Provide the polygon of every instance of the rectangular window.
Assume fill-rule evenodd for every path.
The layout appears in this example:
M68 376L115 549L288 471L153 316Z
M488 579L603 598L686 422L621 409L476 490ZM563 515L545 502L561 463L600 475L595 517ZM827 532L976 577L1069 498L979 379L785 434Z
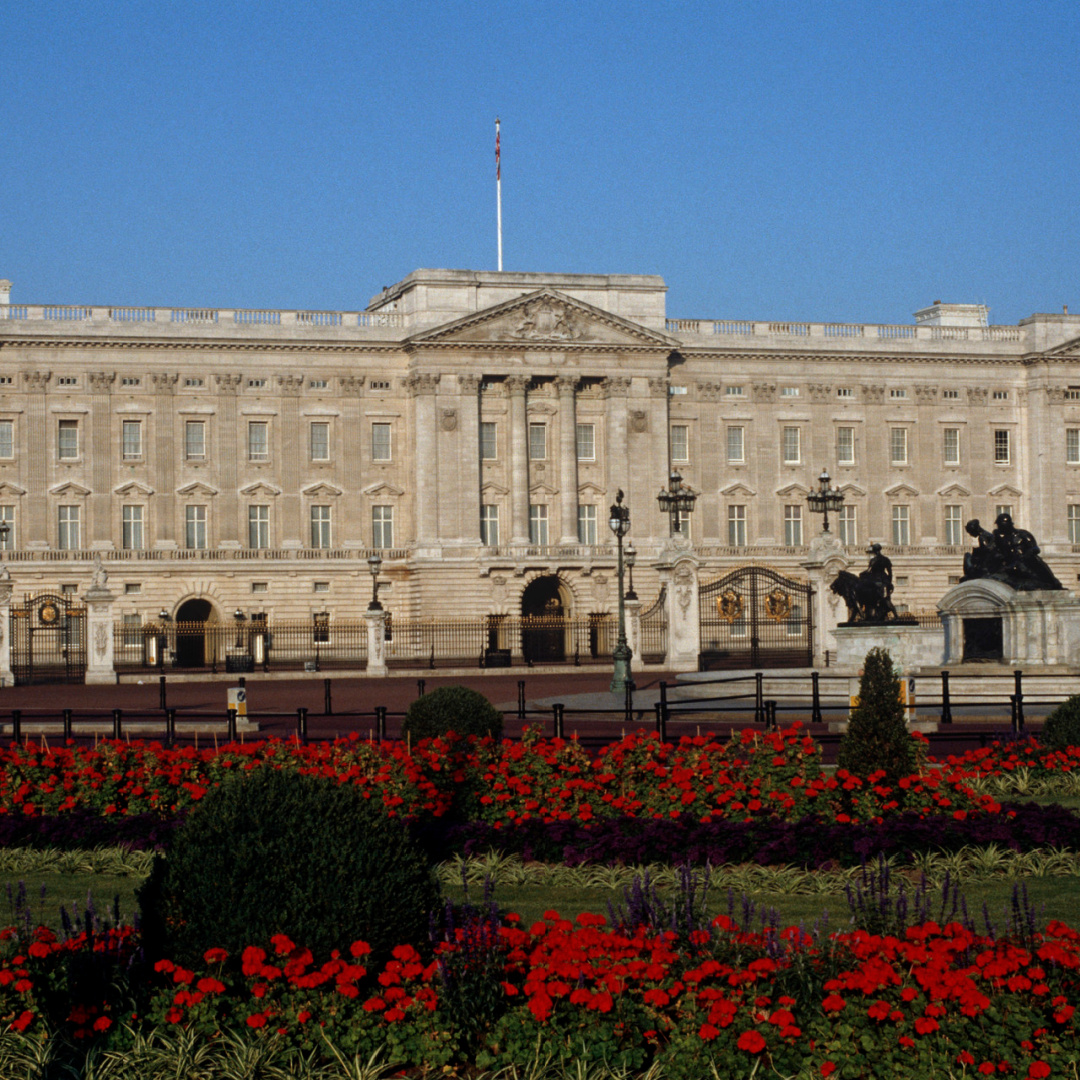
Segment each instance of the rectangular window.
M80 507L76 505L60 505L58 509L58 549L63 550L77 550L80 546Z
M392 548L394 540L393 529L393 506L372 506L372 548L383 549Z
M1066 459L1068 464L1080 464L1080 429L1066 429Z
M691 511L678 511L675 515L675 529L684 539L691 539Z
M248 426L248 458L252 461L265 461L269 459L268 437L269 427L268 423L264 421L249 421Z
M78 432L78 420L60 420L58 428L58 457L62 460L76 459L79 455Z
M481 543L486 546L497 546L499 542L499 509L498 505L484 504L481 508L481 518L480 523Z
M529 423L528 428L529 459L536 461L547 460L547 425L543 423Z
M673 425L670 430L671 450L671 461L683 463L689 461L688 433L689 429L687 425Z
M185 547L190 550L201 550L207 548L207 508L203 505L190 505L185 508Z
M144 506L122 506L122 546L124 550L141 550L144 545Z
M481 460L496 460L498 455L497 450L497 424L493 422L480 422L480 454Z
M530 505L529 530L530 543L537 546L548 546L548 506L541 504Z
M309 382L309 389L326 389L328 386L328 381L325 379L311 379Z
M312 461L328 461L330 457L330 423L320 421L310 423L310 452Z
M6 459L10 459L14 457L14 422L11 420L0 420L0 458Z
M786 386L781 388L781 398L793 398L799 396L799 388L797 387Z
M949 545L959 545L963 543L963 532L962 509L961 505L945 505L945 543Z
M206 457L206 423L202 421L186 421L185 426L185 457L190 460L200 460Z
M725 396L730 397L744 397L744 388L741 386L729 386L731 385L725 387Z
M729 463L740 463L745 461L745 429L740 426L727 427L727 459Z
M328 549L331 545L331 507L327 505L312 505L310 518L311 524L311 548Z
M849 387L837 387L837 398L854 398L853 389Z
M1006 429L998 429L994 431L994 457L995 463L1002 464L1009 464L1011 460L1011 454L1010 431Z
M784 464L798 464L801 460L801 430L797 427L783 427L782 432L782 459Z
M577 457L578 461L595 461L595 425L579 423L576 427L576 437Z
M578 505L578 537L579 543L587 545L595 545L597 541L597 508L593 505Z
M892 507L892 540L894 545L903 546L910 544L910 528L909 507L905 505L897 505Z
M122 425L122 455L125 460L142 458L142 422L137 420L123 420Z
M372 448L372 461L391 461L391 425L387 423L373 423L371 428Z
M1080 544L1080 505L1069 505L1067 509L1068 519L1068 535L1070 543L1076 544Z
M954 400L959 398L959 391L955 389L942 389L941 397L944 399Z
M0 527L0 550L14 550L16 546L15 521L15 507L11 505L0 506L0 523L7 525L6 530Z
M908 431L904 428L892 428L890 432L890 457L892 464L906 464L908 460Z
M798 546L802 544L802 505L795 504L784 506L784 543L788 546Z
M1009 394L1007 390L994 390L992 393L992 399L998 401L1005 401L1009 399Z
M838 427L836 433L837 461L838 465L851 465L855 463L855 429L851 427Z
M890 390L890 399L906 399L908 395L906 389L899 389L895 388Z
M263 505L254 505L248 507L249 545L250 549L266 549L270 547L269 532L269 506Z
M838 529L840 542L845 545L854 545L858 544L857 527L857 511L854 505L845 505L840 509L838 520Z
M268 582L251 582L251 592L254 594L268 593Z
M731 505L727 507L728 529L728 545L734 547L745 547L747 543L746 505Z
M1001 514L1005 514L1012 518L1013 516L1013 508L1012 504L998 504L995 508L995 518Z
M956 428L944 428L943 433L943 459L945 465L958 465L960 461L960 430Z

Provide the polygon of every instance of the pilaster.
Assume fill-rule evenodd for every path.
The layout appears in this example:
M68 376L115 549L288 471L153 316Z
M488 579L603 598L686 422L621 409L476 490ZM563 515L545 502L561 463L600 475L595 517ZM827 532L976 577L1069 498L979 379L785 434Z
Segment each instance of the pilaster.
M511 535L508 543L514 545L526 545L529 541L528 430L526 406L526 394L530 379L523 375L511 375L504 381L510 396L510 422L509 441L511 464Z
M388 672L385 651L385 631L387 614L385 610L369 610L363 612L367 627L367 675L386 676Z
M577 543L578 486L576 431L576 389L580 380L573 376L561 376L556 379L559 405L560 447L560 545L573 545Z
M440 379L440 374L422 373L408 376L406 386L414 401L415 426L414 431L415 456L414 460L416 503L416 542L418 546L428 546L436 543L438 536L438 491L439 483L435 396Z

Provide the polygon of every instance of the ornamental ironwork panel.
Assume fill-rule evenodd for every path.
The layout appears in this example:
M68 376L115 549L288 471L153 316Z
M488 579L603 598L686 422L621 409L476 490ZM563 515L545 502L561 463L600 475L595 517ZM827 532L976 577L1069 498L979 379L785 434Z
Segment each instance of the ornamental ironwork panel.
M750 566L733 571L699 589L701 646L699 669L813 666L813 647L812 586L807 582L788 578L769 568Z
M16 685L36 683L81 683L85 681L87 661L87 608L69 594L50 594L26 595L23 605L12 605L10 612L11 665Z
M640 647L642 662L661 665L666 660L667 650L667 636L666 585L663 585L654 603L640 617L641 636Z

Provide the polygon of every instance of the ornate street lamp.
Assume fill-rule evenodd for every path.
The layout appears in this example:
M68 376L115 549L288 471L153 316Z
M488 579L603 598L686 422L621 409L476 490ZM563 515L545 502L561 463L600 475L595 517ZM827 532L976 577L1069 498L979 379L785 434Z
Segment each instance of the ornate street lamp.
M0 520L0 558L6 558L6 553L8 546L8 542L11 530L11 524L6 520Z
M237 651L243 648L243 625L246 619L245 615L241 609L237 608L234 613L233 617L236 622L237 632L236 647Z
M670 531L671 535L679 534L681 530L681 517L685 514L692 513L697 499L697 494L688 487L683 485L682 477L676 470L670 474L668 487L661 489L657 496L661 511L670 515Z
M378 589L379 585L378 580L382 562L381 556L376 553L369 556L367 560L370 572L372 576L372 597L367 610L370 611L378 611L382 610L382 606L378 599Z
M629 574L629 587L625 595L625 599L636 601L638 598L633 586L633 569L636 563L637 551L631 540L628 544L625 553L625 559Z
M830 486L831 480L828 470L823 470L819 477L819 490L810 492L807 497L810 512L823 514L823 532L829 532L828 514L830 510L838 514L843 505L845 496L839 488Z
M627 642L625 624L624 569L623 540L629 530L630 524L630 515L628 507L623 506L624 492L620 489L617 493L615 503L611 505L609 515L609 525L617 540L618 610L618 632L617 643L613 651L614 667L613 676L610 688L612 693L625 693L630 680L630 663L632 654Z

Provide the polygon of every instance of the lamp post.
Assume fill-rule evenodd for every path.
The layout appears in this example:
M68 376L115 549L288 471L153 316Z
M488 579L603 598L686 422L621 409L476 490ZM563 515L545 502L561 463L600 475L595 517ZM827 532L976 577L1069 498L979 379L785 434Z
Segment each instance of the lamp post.
M151 637L151 652L157 654L150 657L152 666L164 667L168 638L168 625L171 619L168 609L162 608L159 613L158 617L160 625L160 631L155 635Z
M6 552L8 548L8 542L11 530L11 524L5 519L0 520L0 559L6 559Z
M236 650L241 650L243 646L243 626L245 619L245 615L241 609L237 608L234 613L233 617L236 622L237 631L236 646Z
M822 470L819 479L819 487L817 491L812 491L806 496L810 512L823 514L823 532L828 533L829 528L828 514L830 510L838 514L844 503L844 494L839 488L830 486L831 480L828 470Z
M367 561L372 578L372 597L367 610L370 611L378 611L382 610L382 606L378 599L378 580L382 562L381 556L376 553L368 557Z
M637 601L638 598L633 586L633 569L636 563L637 551L631 540L628 544L625 553L625 560L629 573L629 586L625 594L625 600Z
M676 471L672 471L669 478L669 484L667 488L662 488L657 496L661 511L670 515L670 535L681 534L681 515L692 513L696 502L697 494L683 484L681 475Z
M625 693L630 680L630 663L632 654L627 642L625 624L624 572L623 539L630 528L630 515L628 507L623 506L624 493L621 489L617 491L616 502L610 506L609 525L617 540L618 608L618 632L617 643L613 651L614 669L610 689L612 693Z

